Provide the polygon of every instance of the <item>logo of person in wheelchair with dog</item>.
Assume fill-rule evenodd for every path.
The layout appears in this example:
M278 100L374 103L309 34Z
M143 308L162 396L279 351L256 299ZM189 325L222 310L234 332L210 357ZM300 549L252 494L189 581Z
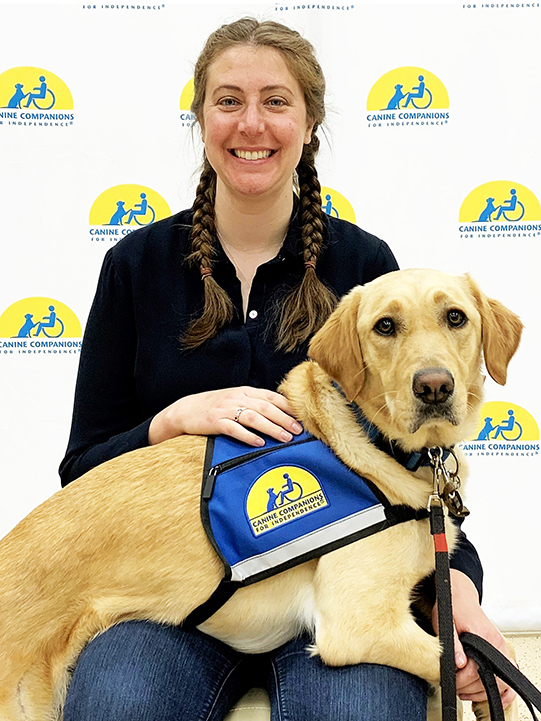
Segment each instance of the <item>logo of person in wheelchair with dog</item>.
M464 450L469 451L475 450L528 452L528 455L538 454L540 434L538 424L532 415L524 408L514 403L502 401L489 401L482 406L476 431L471 439L475 444L465 443Z
M0 74L0 107L16 110L37 110L41 111L73 109L73 100L70 90L62 80L55 74L42 68L21 66L21 67L12 68Z
M22 339L29 339L29 344L34 339L38 339L46 344L49 339L53 340L67 338L80 338L82 334L81 324L73 311L65 304L53 298L37 297L30 297L18 301L9 306L0 316L0 338L20 339L23 344L27 342Z
M393 111L406 110L415 111L440 110L449 108L449 98L447 90L441 80L431 72L423 68L411 66L397 68L386 73L375 83L370 92L367 101L367 111ZM407 117L399 114L395 114L398 118ZM386 115L385 120L390 119Z
M34 321L34 317L32 313L25 313L25 322L19 330L17 337L19 338L40 337L40 335L49 338L59 338L64 334L65 328L65 323L57 314L55 305L48 305L49 314L43 317L38 321Z
M328 505L327 499L320 483L314 474L299 466L278 466L267 471L257 478L250 489L246 501L246 512L252 532L257 536L265 532L281 526L305 515Z
M430 107L433 101L433 97L432 93L425 83L425 76L421 74L418 77L418 85L411 88L411 90L404 93L402 84L396 84L394 93L387 105L385 109L393 109L406 108L410 105L417 109L426 109ZM402 104L400 104L402 100L406 101Z
M501 237L513 237L513 233L525 233L529 236L537 236L541 234L541 206L538 199L530 189L515 180L494 180L483 184L473 189L464 200L459 211L459 232L464 233L499 233Z
M152 189L145 186L134 184L123 184L109 188L98 196L92 206L89 219L91 226L109 226L113 235L123 235L138 227L149 225L155 221L169 216L171 212L168 205L161 195Z

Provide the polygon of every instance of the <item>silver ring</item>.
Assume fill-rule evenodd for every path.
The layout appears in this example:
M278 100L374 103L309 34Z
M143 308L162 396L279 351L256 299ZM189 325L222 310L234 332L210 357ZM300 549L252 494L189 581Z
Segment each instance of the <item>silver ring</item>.
M246 410L246 407L239 407L237 410L233 420L236 422L240 422L240 420L239 420L242 413L242 412Z

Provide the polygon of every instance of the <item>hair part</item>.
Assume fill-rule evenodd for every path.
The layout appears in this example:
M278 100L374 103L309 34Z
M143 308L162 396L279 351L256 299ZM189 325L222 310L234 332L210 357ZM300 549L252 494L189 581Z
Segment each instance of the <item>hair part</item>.
M311 142L305 145L297 169L301 219L301 231L305 272L299 285L290 291L282 301L277 334L277 347L290 352L310 338L323 324L336 305L336 295L317 277L316 266L324 246L324 213L321 200L321 190L315 166L315 157L319 149L319 139L315 133L325 118L325 80L311 43L289 27L273 21L260 22L253 18L246 17L222 26L210 35L196 63L194 75L194 97L191 108L202 128L203 113L209 68L219 55L232 47L242 45L273 48L281 53L290 71L302 88L308 120L313 124ZM214 204L216 191L216 174L205 156L203 168L193 207L194 213L191 250L188 261L200 270L205 290L205 302L202 314L191 323L183 340L185 347L194 349L211 338L232 319L234 312L232 301L211 275L216 243Z

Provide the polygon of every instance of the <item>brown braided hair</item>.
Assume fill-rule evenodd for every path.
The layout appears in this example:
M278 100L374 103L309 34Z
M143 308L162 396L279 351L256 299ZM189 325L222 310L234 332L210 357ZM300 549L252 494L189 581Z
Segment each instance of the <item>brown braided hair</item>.
M216 174L205 157L204 166L196 192L196 196L193 206L193 219L191 252L187 259L189 263L199 268L204 286L204 308L200 317L192 321L183 340L184 346L189 349L195 348L214 336L218 330L232 319L234 311L233 304L228 294L216 281L212 275L213 259L216 253L215 242L214 204L216 184Z
M324 225L320 186L315 167L315 157L320 146L316 133L325 116L324 96L325 92L325 80L312 45L297 32L288 27L273 21L260 22L252 18L243 18L223 26L210 35L196 63L194 75L194 98L191 108L201 126L209 67L221 53L236 45L274 48L281 53L290 71L303 90L307 117L313 124L311 142L305 145L297 169L303 248L305 271L301 283L283 299L280 311L277 338L277 347L291 352L309 338L320 328L336 304L336 296L317 276L316 265L323 248L324 239L323 232ZM216 174L205 156L203 168L195 199L191 250L188 261L200 270L205 290L205 302L202 315L191 323L183 340L186 348L195 348L211 338L233 317L233 305L228 295L211 276L216 242L214 204L216 188Z

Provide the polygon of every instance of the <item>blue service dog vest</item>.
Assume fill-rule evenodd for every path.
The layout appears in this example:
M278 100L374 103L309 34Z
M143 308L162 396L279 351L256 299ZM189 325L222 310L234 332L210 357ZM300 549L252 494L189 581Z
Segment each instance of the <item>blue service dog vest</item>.
M186 622L190 625L198 625L215 612L239 586L251 584L401 522L428 517L427 511L391 504L373 483L352 471L323 443L305 432L289 443L281 443L267 437L265 448L257 449L225 436L212 437L208 440L201 500L201 518L209 539L224 565L225 577L212 598L193 612Z

